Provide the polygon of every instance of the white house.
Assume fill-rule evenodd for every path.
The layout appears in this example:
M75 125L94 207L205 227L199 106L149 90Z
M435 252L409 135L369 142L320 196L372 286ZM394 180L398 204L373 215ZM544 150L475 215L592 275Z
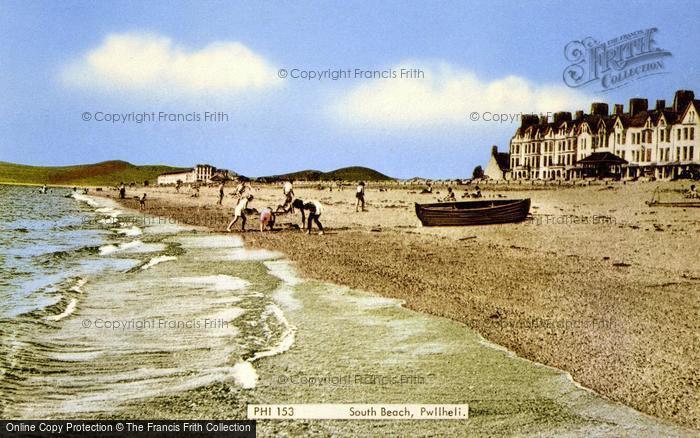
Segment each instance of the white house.
M193 168L183 170L167 172L159 175L157 178L157 185L172 185L177 184L178 181L184 184L190 184L198 182L205 183L209 183L216 172L217 171L215 167L207 164L198 164Z

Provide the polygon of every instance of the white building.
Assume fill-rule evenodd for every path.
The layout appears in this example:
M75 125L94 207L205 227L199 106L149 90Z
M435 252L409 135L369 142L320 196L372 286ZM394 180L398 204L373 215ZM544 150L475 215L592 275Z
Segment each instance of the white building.
M498 181L506 179L510 166L510 155L507 153L499 153L496 145L492 146L491 156L484 170L484 175L490 179Z
M167 172L159 175L157 178L157 185L173 185L178 183L178 181L183 184L202 183L209 183L216 172L216 167L206 164L198 164L193 168L184 170Z
M578 110L573 120L569 112L555 113L553 122L534 116L523 116L521 125L517 130L510 143L510 179L567 179L591 176L607 176L633 178L643 176L652 176L658 178L672 178L687 172L700 172L700 147L698 137L700 133L700 100L695 100L693 91L680 90L675 93L672 107L666 107L665 100L658 100L654 109L649 109L647 99L631 98L627 114L623 110L623 105L616 104L612 114L608 116L608 105L604 103L592 103L590 115Z

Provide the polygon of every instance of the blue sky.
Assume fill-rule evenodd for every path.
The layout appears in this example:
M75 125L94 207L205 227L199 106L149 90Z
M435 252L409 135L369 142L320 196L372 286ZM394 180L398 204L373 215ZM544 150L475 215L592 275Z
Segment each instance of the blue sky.
M361 164L397 177L467 178L476 164L486 164L492 143L504 150L518 123L472 122L470 112L529 112L586 109L593 99L625 104L634 96L671 100L675 89L693 89L700 95L697 48L692 36L697 28L697 2L588 2L574 5L563 1L511 2L285 2L49 2L0 0L0 160L40 165L61 165L121 159L140 164L165 164L187 166L202 161L254 176L312 168L326 170ZM620 89L601 94L595 87L567 88L561 74L568 64L563 53L566 43L590 36L602 41L651 26L657 28L655 43L673 54L664 60L667 74L637 80ZM115 124L82 120L82 113L160 112L177 113L226 112L230 121L217 123L168 122ZM424 71L424 79L361 79L325 80L279 79L278 69L322 70L333 69L383 70L416 67Z

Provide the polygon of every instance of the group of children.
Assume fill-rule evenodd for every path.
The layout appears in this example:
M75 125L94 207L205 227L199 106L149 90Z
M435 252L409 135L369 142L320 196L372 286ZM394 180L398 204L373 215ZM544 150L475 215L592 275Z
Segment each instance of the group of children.
M317 225L319 236L324 234L323 226L319 220L323 210L323 206L319 201L313 200L306 202L300 199L295 198L292 183L286 181L283 186L283 193L285 197L284 203L278 206L274 212L269 206L259 212L259 226L261 232L273 229L276 219L277 214L294 213L294 209L298 209L301 213L302 229L305 229L307 234L311 233L313 224ZM245 231L245 227L247 220L246 215L256 210L249 208L249 204L254 198L253 194L245 194L246 186L241 187L237 187L236 192L239 196L234 212L233 217L227 227L227 231L231 232L232 228L240 218L241 221L241 231ZM223 198L223 184L219 192L219 205Z
M260 231L272 230L278 214L295 213L295 209L301 212L301 227L307 234L311 234L314 224L318 229L318 235L324 235L324 229L320 220L324 207L319 201L315 200L304 201L295 197L292 182L286 181L283 185L282 190L284 197L284 202L278 205L274 211L270 206L259 212L259 223ZM249 184L239 184L234 191L233 196L237 196L238 200L234 209L233 216L227 227L227 231L231 232L233 226L240 220L241 224L241 231L245 231L247 219L246 215L257 211L248 207L255 195L246 192L251 189ZM356 191L356 211L365 211L365 182L359 182ZM219 187L219 196L217 205L221 205L224 197L224 186L222 183Z

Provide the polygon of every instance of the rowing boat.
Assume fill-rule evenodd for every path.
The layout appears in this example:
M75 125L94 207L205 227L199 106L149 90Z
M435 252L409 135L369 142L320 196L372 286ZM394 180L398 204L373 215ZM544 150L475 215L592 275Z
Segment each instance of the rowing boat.
M419 219L424 226L455 226L482 225L519 222L524 221L529 213L530 205L530 198L514 200L486 200L459 202L450 202L426 204L415 204L415 210Z
M686 208L684 207L695 208L700 208L700 201L671 202L647 201L646 204L650 207L681 207Z

